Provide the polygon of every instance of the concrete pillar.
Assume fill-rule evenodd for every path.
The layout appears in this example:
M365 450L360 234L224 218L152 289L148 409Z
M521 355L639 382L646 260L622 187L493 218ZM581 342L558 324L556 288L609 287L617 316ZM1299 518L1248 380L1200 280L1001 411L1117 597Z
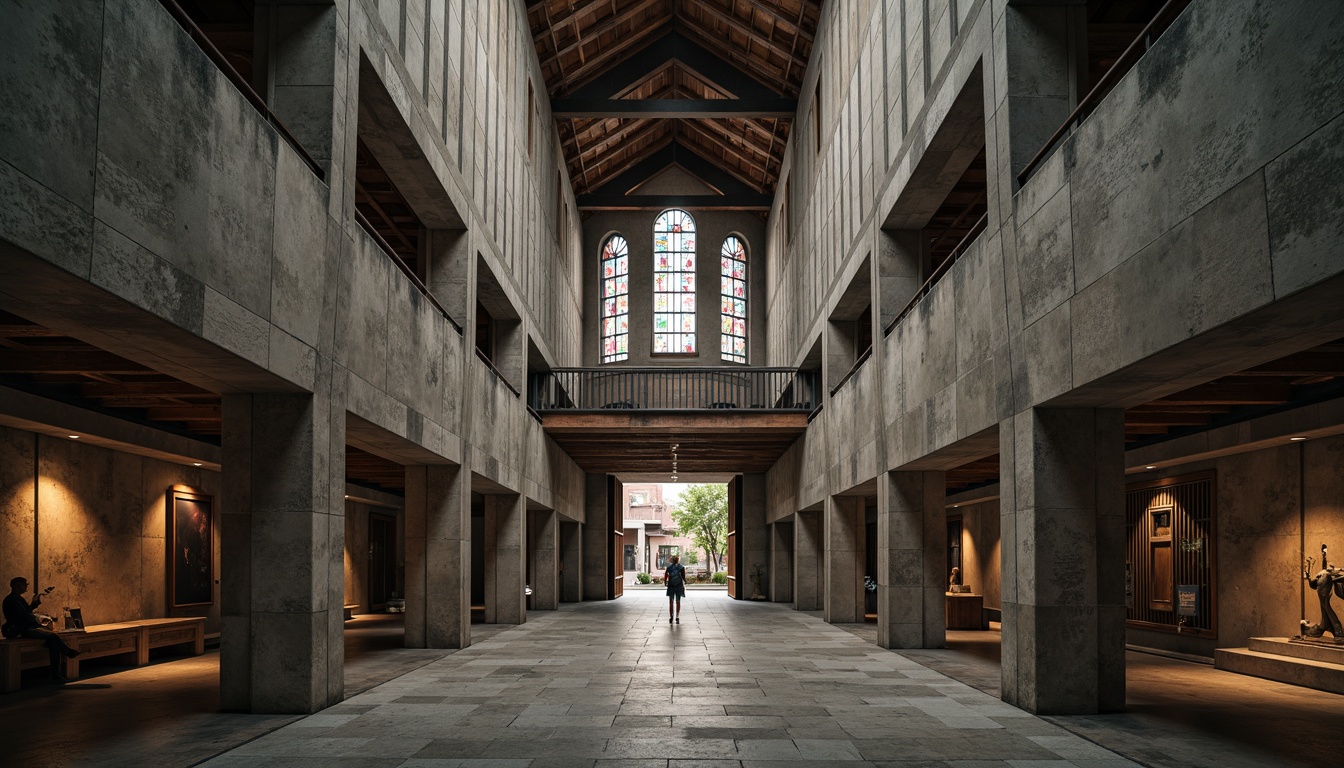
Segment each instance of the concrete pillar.
M470 646L471 544L471 520L470 472L466 468L440 465L406 467L406 591L405 646L413 648L464 648Z
M583 600L607 600L616 597L613 580L623 578L623 573L613 570L615 556L612 551L614 544L614 531L619 530L621 516L618 512L623 492L621 483L613 477L603 474L587 474L586 478L585 497L585 523L583 527L582 542L583 553L582 562Z
M1003 637L1002 648L1002 700L1031 712L1042 714L1088 714L1124 708L1125 565L1123 411L1118 409L1031 409L1000 424Z
M825 502L824 543L825 550L824 619L831 623L856 623L864 621L865 507L862 497L828 496Z
M1006 63L1006 92L1000 97L1005 99L1009 124L1006 162L998 165L1009 176L1003 180L1008 192L1016 188L1015 177L1066 119L1081 98L1087 76L1086 27L1086 5L1074 3L1035 4L1013 3L1005 9L995 44L1004 48Z
M282 2L268 5L258 4L258 32L265 31L265 47L257 52L269 75L265 91L268 104L295 138L324 170L331 184L332 157L340 155L336 144L344 142L344 136L336 136L336 62L344 63L343 54L338 55L338 28L341 24L337 10L331 5Z
M794 569L793 565L794 527L793 522L777 522L769 527L770 545L769 596L772 602L792 603L794 595Z
M808 611L822 610L824 603L825 565L826 553L823 547L823 516L821 512L800 511L795 515L794 536L794 567L795 573L794 604L795 610Z
M896 317L922 285L928 242L920 230L906 229L902 230L881 230L879 234L879 255L878 262L877 301L879 320L878 329L885 329Z
M493 624L521 624L525 621L526 533L527 513L523 497L518 494L487 494L485 498L485 572L484 576L485 622Z
M562 564L559 577L561 602L580 602L583 598L583 561L582 550L583 524L564 521L559 524L561 559Z
M742 505L737 532L737 543L742 555L741 560L743 572L738 575L742 599L750 599L754 592L753 575L758 564L763 566L760 590L768 597L770 586L769 564L770 556L770 530L766 523L766 480L764 474L743 474L739 479L742 485Z
M887 648L942 648L945 643L945 596L947 577L943 572L946 553L945 474L940 471L889 472L878 479L877 563L878 601L878 645Z
M558 514L553 510L534 510L529 513L530 517L529 553L531 558L531 586L533 590L531 606L534 610L555 610L558 606L560 598L558 562L559 531Z
M344 408L330 395L294 394L227 395L223 400L222 446L223 450L221 541L221 708L264 713L312 713L343 700L344 673L343 619L344 573Z

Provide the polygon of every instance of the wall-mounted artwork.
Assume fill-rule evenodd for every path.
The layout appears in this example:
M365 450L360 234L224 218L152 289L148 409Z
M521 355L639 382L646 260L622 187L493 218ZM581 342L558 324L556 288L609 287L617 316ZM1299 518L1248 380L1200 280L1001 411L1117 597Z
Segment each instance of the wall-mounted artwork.
M212 497L175 485L168 493L168 523L167 540L169 556L169 596L171 608L205 605L213 603L212 523L213 509Z

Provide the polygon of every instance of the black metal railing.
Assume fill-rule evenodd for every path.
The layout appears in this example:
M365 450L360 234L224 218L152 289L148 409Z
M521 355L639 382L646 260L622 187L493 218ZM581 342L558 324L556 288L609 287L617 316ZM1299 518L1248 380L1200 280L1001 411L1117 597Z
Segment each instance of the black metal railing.
M988 215L988 210L971 228L950 254L944 259L915 293L900 312L884 327L884 336L889 334L895 329L896 325L910 313L931 290L934 285L943 277L976 240L987 227Z
M373 239L375 243L413 285L450 324L460 334L464 333L461 325L455 321L424 283L379 233L363 214L355 209L354 216L357 224Z
M216 66L234 85L244 97L297 153L319 180L325 181L325 172L302 144L290 132L246 79L238 72L185 10L174 0L160 0L160 3L197 44Z
M783 368L734 368L606 367L602 368L565 368L532 375L529 388L529 405L536 411L627 409L667 411L731 409L810 412L818 405L821 384L818 372Z
M1024 185L1038 166L1051 154L1058 143L1084 121L1117 83L1134 65L1189 4L1191 0L1168 0L1088 93L1063 123L1017 175L1019 186Z

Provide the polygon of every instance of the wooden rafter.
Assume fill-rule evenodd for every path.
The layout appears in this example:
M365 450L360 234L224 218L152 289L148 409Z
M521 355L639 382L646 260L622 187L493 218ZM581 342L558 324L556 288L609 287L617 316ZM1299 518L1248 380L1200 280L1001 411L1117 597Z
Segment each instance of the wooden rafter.
M615 177L659 151L669 140L685 142L736 179L765 194L774 192L796 105L781 108L769 99L796 99L815 38L821 3L813 0L538 0L528 4L528 19L577 195L594 192ZM647 128L643 121L671 123L666 133ZM634 80L624 79L619 73L621 67L633 68ZM642 101L645 106L627 106L612 99ZM719 99L738 100L733 106L707 103ZM700 100L695 105L666 100Z

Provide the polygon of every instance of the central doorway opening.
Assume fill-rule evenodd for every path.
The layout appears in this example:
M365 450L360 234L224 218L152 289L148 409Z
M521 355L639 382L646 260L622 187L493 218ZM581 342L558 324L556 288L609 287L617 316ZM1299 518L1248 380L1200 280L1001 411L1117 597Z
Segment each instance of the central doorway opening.
M730 562L731 534L729 492L730 483L714 478L717 482L658 482L656 477L623 479L622 520L623 583L626 589L661 588L663 575L675 555L686 569L688 585L697 588L727 588L730 575L735 576Z

